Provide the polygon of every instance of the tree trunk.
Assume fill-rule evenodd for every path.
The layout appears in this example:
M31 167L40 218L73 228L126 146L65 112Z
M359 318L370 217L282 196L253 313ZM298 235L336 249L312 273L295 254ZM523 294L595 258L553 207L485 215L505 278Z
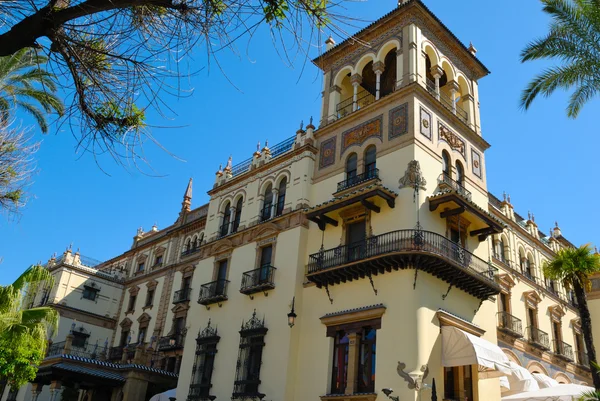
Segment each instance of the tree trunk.
M584 289L578 279L574 279L572 284L577 299L581 322L582 331L587 352L590 364L592 377L594 386L597 391L600 391L600 374L592 365L597 363L596 354L593 341L591 318Z

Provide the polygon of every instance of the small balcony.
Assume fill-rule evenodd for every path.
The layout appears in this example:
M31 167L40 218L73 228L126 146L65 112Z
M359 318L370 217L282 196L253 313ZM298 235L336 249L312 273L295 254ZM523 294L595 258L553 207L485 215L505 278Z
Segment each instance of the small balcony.
M428 78L426 84L428 92L438 100L443 106L454 114L463 122L469 126L469 116L467 112L459 105L455 102L448 96L441 92L436 89L436 83Z
M375 275L388 273L394 270L414 268L414 266L446 282L455 286L480 299L486 300L500 292L500 286L493 280L497 270L487 262L472 254L457 244L439 234L421 230L408 229L395 231L368 238L362 241L318 252L310 255L307 270L307 279L319 287L330 286Z
M503 255L496 252L493 252L493 259L498 262L510 268L513 268L513 266L509 260Z
M200 247L191 247L185 250L181 253L181 257L186 257L194 254L200 251Z
M586 352L579 351L577 352L576 353L577 359L577 364L583 367L589 368L590 365L588 356Z
M158 342L158 351L168 351L180 349L184 347L185 338L185 334L176 334L160 338Z
M466 199L470 201L472 200L472 196L471 192L466 189L463 183L456 181L450 177L447 173L442 173L438 178L438 189L443 190L449 189L454 191Z
M541 349L546 350L550 350L550 343L548 333L541 330L534 326L530 326L527 328L528 336L528 341L534 346Z
M109 348L108 359L113 362L121 360L123 355L124 350L124 346L117 346L115 347L111 347Z
M570 361L574 361L573 349L572 346L562 341L558 340L554 340L553 342L554 354L558 357L565 360Z
M190 299L192 289L190 288L184 288L180 290L179 290L174 293L173 302L175 304L176 304L189 301Z
M373 94L366 90L361 90L363 91L358 92L356 98L356 103L354 100L354 96L349 97L336 105L336 115L337 119L341 119L354 112L360 110L365 107L375 102L376 98Z
M379 169L375 168L364 172L364 173L350 177L345 180L338 183L337 186L337 192L341 192L345 190L359 185L360 184L370 182L371 180L375 180L379 181Z
M270 265L264 265L257 269L243 273L242 282L240 292L246 295L249 295L260 292L264 292L275 288L274 279L274 275L276 268Z
M227 289L229 282L228 280L220 279L215 281L204 284L200 287L200 291L198 301L199 304L207 306L213 304L222 302L228 299L227 294Z
M523 337L522 325L522 321L514 316L506 312L500 312L497 314L498 318L498 325L499 329L506 333L515 337L519 338Z
M537 279L533 274L532 272L523 268L522 269L522 273L526 278L534 283L537 283Z

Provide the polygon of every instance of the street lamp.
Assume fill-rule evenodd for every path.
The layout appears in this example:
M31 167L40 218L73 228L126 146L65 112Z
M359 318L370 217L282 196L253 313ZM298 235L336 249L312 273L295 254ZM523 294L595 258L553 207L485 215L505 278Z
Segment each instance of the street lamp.
M297 316L295 312L295 297L294 295L293 299L290 313L287 314L288 318L288 324L291 329L295 324L295 321Z
M381 390L387 397L393 401L399 401L399 397L397 396L391 396L392 392L393 394L393 389L389 388L385 388Z

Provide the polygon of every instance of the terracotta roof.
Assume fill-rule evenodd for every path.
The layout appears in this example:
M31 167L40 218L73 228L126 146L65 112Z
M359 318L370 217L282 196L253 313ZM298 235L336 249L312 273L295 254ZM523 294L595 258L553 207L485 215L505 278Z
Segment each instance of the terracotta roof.
M478 210L484 214L492 220L500 225L504 228L507 227L505 223L495 216L490 213L489 211L484 209L471 200L467 199L458 192L452 189L445 189L441 190L426 198L429 200L437 199L451 193L454 193L459 196L466 202L474 208Z
M336 316L352 313L356 312L369 310L381 308L386 308L382 303L378 304L367 306L357 308L349 309L341 311L329 313L324 315L320 319Z
M304 211L307 212L314 211L323 208L323 207L332 205L350 198L356 195L367 192L375 190L382 190L387 194L395 198L399 195L390 189L384 186L380 183L375 183L359 188L355 190L333 198L327 201L310 208L305 208Z
M95 376L105 379L118 381L125 382L125 378L119 374L104 370L87 367L86 366L67 363L58 363L52 367L72 372Z

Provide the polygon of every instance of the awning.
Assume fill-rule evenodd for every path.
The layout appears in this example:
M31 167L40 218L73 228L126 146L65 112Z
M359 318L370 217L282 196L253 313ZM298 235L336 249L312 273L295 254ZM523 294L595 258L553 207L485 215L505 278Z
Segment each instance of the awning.
M527 392L536 391L540 388L537 381L529 371L525 368L511 361L509 363L510 370L510 374L508 378L510 389L511 390L503 392L503 395L507 395L520 393Z
M539 388L545 388L554 387L560 384L554 379L546 375L539 373L533 373L532 375L537 382L538 382Z
M502 397L502 401L544 401L548 400L557 401L570 401L579 400L582 394L588 392L593 391L594 387L591 387L573 384L560 384L556 386L545 388L534 391L527 392L511 395L506 397Z
M450 367L470 365L479 365L480 369L480 378L487 378L503 376L510 374L509 359L497 345L452 326L443 326L441 330L442 332L442 366L446 367Z

